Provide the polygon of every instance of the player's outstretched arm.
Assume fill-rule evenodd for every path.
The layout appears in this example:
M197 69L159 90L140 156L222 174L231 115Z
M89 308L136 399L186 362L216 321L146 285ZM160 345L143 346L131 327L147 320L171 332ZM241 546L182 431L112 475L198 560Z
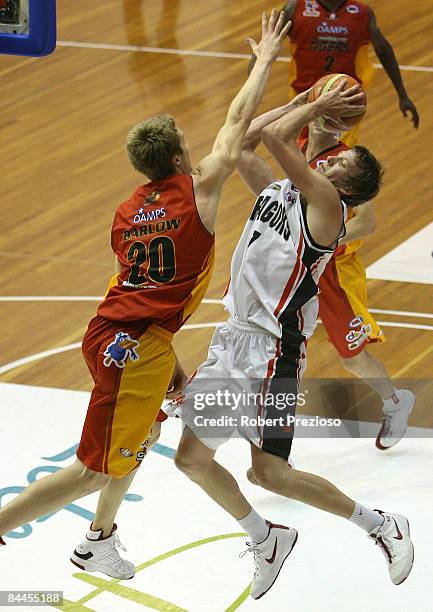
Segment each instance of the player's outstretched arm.
M241 156L237 167L240 174L247 186L258 196L266 187L276 180L272 169L268 163L254 151L262 139L262 131L266 126L306 103L308 92L299 95L290 102L284 105L271 110L259 116L253 120L246 133L243 144Z
M376 54L382 64L384 69L388 75L397 93L399 100L400 110L406 118L408 111L411 115L411 121L416 129L419 125L419 116L415 106L408 96L404 86L401 74L393 48L389 42L384 36L378 27L375 15L373 11L369 8L370 17L369 29L372 43Z
M284 11L284 19L286 24L289 20L292 26L296 7L297 0L288 0L284 5L281 10ZM254 66L257 59L256 54L255 56L254 51L249 64L248 70L248 74L250 74Z
M262 14L262 37L258 44L252 39L247 39L258 59L255 67L231 104L224 124L217 136L210 154L202 160L193 174L193 178L198 210L201 218L208 231L213 232L217 207L223 183L235 169L240 157L243 139L255 112L260 102L271 71L271 67L281 48L282 42L290 26L290 22L284 25L284 14L273 10L269 20L266 14Z
M332 117L334 121L346 111L351 110L363 111L365 107L356 103L363 97L356 86L343 91L345 80L328 94L323 94L316 101L306 104L264 128L262 132L263 142L288 176L308 201L308 220L309 228L314 240L319 244L327 246L334 243L341 229L342 217L340 198L337 191L330 181L318 172L311 168L296 143L297 136L303 127L321 115L326 115Z

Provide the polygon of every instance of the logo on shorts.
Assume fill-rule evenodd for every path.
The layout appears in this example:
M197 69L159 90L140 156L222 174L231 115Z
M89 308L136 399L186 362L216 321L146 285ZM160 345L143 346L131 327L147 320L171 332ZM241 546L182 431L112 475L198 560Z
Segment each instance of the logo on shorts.
M360 316L351 320L349 324L351 330L346 336L346 340L348 343L348 350L355 350L361 346L368 338L372 331L372 326L369 324L364 324L364 319Z
M138 451L136 455L136 461L140 462L144 459L146 455L146 451Z
M357 5L351 4L346 7L347 12L353 14L358 14L360 11L359 7Z
M128 458L133 456L133 452L127 448L123 448L125 447L121 448L120 449L120 454Z
M139 341L134 339L127 333L121 331L116 333L114 341L109 344L104 352L105 358L103 362L106 367L110 367L113 363L119 368L124 368L126 362L129 357L134 361L138 360L139 356L135 349L139 346Z
M305 0L305 8L302 14L303 16L308 17L320 17L320 13L318 3L314 0Z

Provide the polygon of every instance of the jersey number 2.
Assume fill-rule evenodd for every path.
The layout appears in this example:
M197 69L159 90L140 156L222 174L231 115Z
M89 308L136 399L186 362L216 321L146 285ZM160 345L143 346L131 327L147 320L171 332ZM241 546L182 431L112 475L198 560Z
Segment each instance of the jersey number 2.
M332 68L335 61L335 57L330 55L326 57L326 63L324 68L324 72L332 72Z
M141 285L146 283L149 279L157 283L169 283L175 276L176 272L175 253L175 249L173 241L164 235L151 240L148 247L142 242L134 242L130 247L127 256L128 261L132 263L128 282L133 285ZM148 260L147 275L140 274L140 267Z

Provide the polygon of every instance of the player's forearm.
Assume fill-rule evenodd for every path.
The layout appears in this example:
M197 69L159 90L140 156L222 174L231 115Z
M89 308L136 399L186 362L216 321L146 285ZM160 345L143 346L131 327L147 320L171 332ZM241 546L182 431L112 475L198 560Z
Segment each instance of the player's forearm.
M391 45L385 38L381 45L375 48L375 51L385 71L393 84L399 98L408 97L402 80L401 74L395 54Z
M261 129L273 137L281 140L288 144L291 141L295 142L302 128L318 117L324 112L320 103L320 98L314 102L305 104L293 110L293 112L284 114L281 118Z
M281 118L286 114L298 108L298 104L290 101L289 103L264 113L253 120L245 136L243 147L244 150L254 150L261 141L262 131L266 126Z
M255 54L254 53L251 57L250 62L248 68L248 75L250 75L252 71L257 60L257 58Z
M258 58L248 78L232 102L229 109L227 119L228 123L250 122L260 102L270 75L273 59L264 56Z

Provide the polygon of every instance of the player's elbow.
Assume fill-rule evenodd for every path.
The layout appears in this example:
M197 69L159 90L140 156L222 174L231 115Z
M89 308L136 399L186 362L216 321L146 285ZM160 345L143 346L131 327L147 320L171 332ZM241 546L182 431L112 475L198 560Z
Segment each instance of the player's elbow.
M375 41L374 48L375 53L382 63L386 61L389 57L393 57L394 55L393 49L391 45L388 40L383 37L382 36L379 40Z
M263 128L262 133L262 142L269 150L275 142L277 140L281 139L278 132L278 128L273 124L269 124Z
M277 120L263 128L262 133L262 140L266 147L272 146L273 143L278 142L283 144L287 144L290 140L290 134L286 128L281 126Z
M268 143L275 138L277 133L276 122L274 122L265 126L262 130L262 137L263 141Z

